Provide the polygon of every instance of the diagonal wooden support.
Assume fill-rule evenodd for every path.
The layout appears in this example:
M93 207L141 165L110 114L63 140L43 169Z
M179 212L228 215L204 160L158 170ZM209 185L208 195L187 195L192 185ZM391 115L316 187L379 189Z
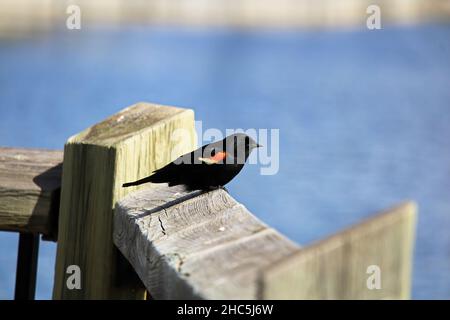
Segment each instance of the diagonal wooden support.
M121 266L121 259L112 242L113 212L114 203L136 188L121 188L124 182L138 179L150 174L153 170L158 169L182 154L194 149L196 142L194 123L194 115L192 110L144 103L138 103L120 112L100 123L70 138L64 148L64 157L56 268L53 298L58 299L105 299L112 298L143 299L144 290L141 284L134 285L126 278L126 274ZM66 284L69 275L65 272L70 265L79 266L81 273L81 289L69 289Z

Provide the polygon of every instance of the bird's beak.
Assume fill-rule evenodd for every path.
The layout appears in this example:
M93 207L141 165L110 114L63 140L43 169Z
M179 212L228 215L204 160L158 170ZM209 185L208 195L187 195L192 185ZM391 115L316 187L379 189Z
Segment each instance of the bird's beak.
M256 145L256 149L257 148L263 147L263 145L257 143Z

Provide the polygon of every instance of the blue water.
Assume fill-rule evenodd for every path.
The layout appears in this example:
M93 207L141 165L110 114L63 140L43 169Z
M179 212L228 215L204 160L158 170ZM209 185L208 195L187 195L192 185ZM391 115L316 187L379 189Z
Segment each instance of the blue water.
M420 210L414 265L413 298L450 298L450 146L450 25L430 25L405 27L386 27L382 30L324 31L241 31L221 29L134 28L72 31L61 31L31 39L0 42L0 145L51 148L61 149L69 136L137 101L148 101L195 108L197 120L203 120L203 128L280 128L280 172L273 176L260 176L258 166L248 166L228 187L231 193L264 221L300 243L308 244L407 198L417 200ZM0 233L0 298L12 298L17 245L17 234ZM50 298L53 278L55 244L44 242L41 247L38 277L37 298Z

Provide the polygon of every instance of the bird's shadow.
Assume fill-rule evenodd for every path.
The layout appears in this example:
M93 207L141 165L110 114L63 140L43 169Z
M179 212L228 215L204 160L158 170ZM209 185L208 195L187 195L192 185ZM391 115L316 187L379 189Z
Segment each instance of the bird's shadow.
M198 196L219 190L223 190L228 193L228 190L224 187L219 187L217 188L212 188L208 190L192 190L194 191L189 190L188 189L189 193L172 200L166 202L151 209L145 211L141 213L134 216L133 219L137 220L138 219L145 217L157 212L164 211L171 207ZM186 192L186 189L182 190ZM173 187L169 187L167 188L171 188Z

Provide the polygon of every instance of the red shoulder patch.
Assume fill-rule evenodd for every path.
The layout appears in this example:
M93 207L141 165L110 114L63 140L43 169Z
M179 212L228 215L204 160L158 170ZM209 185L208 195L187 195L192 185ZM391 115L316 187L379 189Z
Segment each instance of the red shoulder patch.
M221 151L221 152L216 153L215 155L209 158L211 160L215 162L219 162L225 159L226 157L226 152Z
M226 158L227 153L222 151L217 153L213 156L208 158L200 158L198 159L205 163L209 165L214 164L216 164L220 162Z

